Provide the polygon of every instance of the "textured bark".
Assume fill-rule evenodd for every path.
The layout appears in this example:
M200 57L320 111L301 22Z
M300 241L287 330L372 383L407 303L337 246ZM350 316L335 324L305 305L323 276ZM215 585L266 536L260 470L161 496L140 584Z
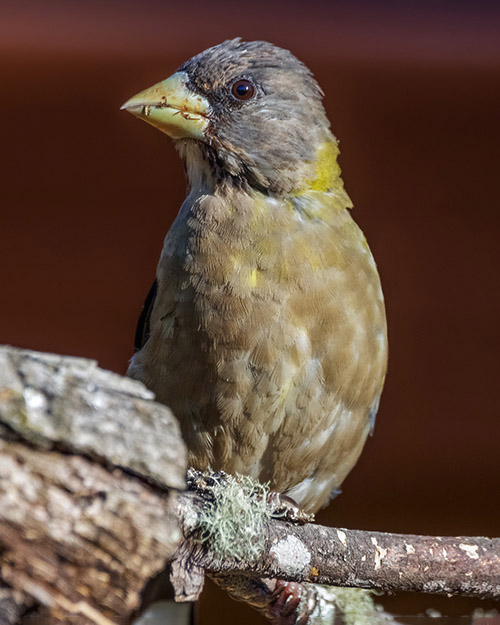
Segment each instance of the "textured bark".
M14 625L19 622L21 615L26 614L35 604L34 599L17 590L11 588L0 582L0 625Z
M177 490L185 485L186 453L177 424L168 409L151 401L151 394L140 384L99 369L90 361L3 348L0 352L0 580L5 584L0 600L0 622L21 623L27 611L33 612L33 602L40 606L39 614L51 623L97 624L126 623L140 604L140 594L149 579L165 568L174 553L181 535L173 509Z
M332 610L337 606L357 610L360 605L359 596L340 593L338 588L325 589L325 585L384 591L413 591L434 594L463 595L500 600L500 538L434 537L351 530L296 523L276 518L272 510L262 516L258 534L253 542L248 535L248 525L226 525L225 538L228 545L244 543L248 545L248 555L242 558L232 557L230 552L220 553L220 548L213 549L213 541L200 542L200 535L207 531L192 514L193 509L219 508L214 515L224 518L220 510L226 503L218 500L215 492L223 492L238 479L218 474L214 479L191 470L188 475L189 492L181 494L177 503L184 539L177 551L173 565L171 579L180 600L197 600L203 585L203 570L235 598L246 602L259 610L275 625L318 625L332 622ZM238 499L243 508L254 498L260 510L261 490L245 499L244 487ZM389 616L372 614L371 622L386 622ZM279 517L293 517L293 510L279 511ZM237 511L231 505L231 515L238 517ZM369 613L370 607L363 603L361 608ZM370 622L366 615L360 623ZM287 584L275 580L286 580L293 583Z
M233 596L258 608L274 625L331 623L335 607L345 611L347 598L337 589L325 589L324 585L448 594L459 594L500 599L500 539L409 536L329 528L308 524L292 509L280 509L279 499L263 497L263 486L225 475L208 476L189 470L189 492L180 492L185 486L187 456L177 423L167 408L152 401L152 395L139 383L98 369L95 362L0 347L0 625L22 624L35 615L40 619L29 622L107 625L128 623L141 605L141 594L148 581L172 562L172 581L180 600L195 600L202 588L205 570ZM235 556L235 546L248 545ZM355 599L351 607L355 611L361 604ZM207 529L206 519L218 520Z
M366 588L383 591L409 591L436 594L469 596L500 600L500 540L480 537L435 537L395 534L322 527L314 525L296 526L273 519L265 528L265 546L260 557L239 566L227 560L219 561L215 553L206 559L197 559L197 565L213 573L241 570L267 577L347 587Z
M166 488L184 489L187 452L181 439L178 423L168 408L153 401L155 396L138 382L98 368L96 361L28 351L4 346L0 351L0 422L12 429L20 437L38 447L82 454L109 466L120 466Z

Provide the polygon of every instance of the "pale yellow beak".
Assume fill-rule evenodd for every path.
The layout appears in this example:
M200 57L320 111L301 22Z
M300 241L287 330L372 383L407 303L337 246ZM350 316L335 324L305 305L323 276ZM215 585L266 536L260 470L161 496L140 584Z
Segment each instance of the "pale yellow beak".
M121 108L152 125L174 139L189 138L203 140L205 131L209 123L208 118L210 111L210 105L205 98L194 93L187 88L188 78L186 72L177 72L170 77L139 93L123 104Z

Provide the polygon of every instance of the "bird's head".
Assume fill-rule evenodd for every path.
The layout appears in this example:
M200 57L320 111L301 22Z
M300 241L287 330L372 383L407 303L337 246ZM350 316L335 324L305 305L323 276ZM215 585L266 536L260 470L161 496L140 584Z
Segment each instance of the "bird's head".
M289 51L263 41L243 42L239 38L226 41L203 52L187 61L172 76L131 98L122 107L170 136L185 159L191 186L202 184L206 186L235 184L273 194L293 193L309 185L327 188L337 173L336 159L337 149L322 103L323 93L308 68Z

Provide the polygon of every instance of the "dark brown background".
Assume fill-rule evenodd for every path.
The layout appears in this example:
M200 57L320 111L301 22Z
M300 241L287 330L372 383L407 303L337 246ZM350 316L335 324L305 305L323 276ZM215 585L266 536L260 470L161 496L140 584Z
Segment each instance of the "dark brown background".
M379 3L354 1L323 6L318 2L233 4L217 2L3 2L0 26L1 245L2 297L0 312L1 342L98 359L102 366L124 373L139 309L153 276L163 237L185 194L182 166L167 138L117 109L126 98L166 76L191 55L228 37L265 38L292 50L313 69L326 94L326 106L341 145L344 180L355 205L354 216L365 231L379 265L387 301L391 352L389 372L376 430L355 470L344 484L344 494L319 516L320 522L349 527L432 534L500 535L500 374L499 279L500 13L488 3ZM213 590L204 597L203 623L261 623L251 612ZM384 600L395 611L413 613L432 605L454 615L466 612L478 602L401 597Z

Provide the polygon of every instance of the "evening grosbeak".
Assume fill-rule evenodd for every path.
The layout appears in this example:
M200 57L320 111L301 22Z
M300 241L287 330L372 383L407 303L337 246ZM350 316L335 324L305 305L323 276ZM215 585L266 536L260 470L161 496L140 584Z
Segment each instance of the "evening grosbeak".
M309 70L288 51L262 41L244 42L236 38L206 50L186 62L172 76L131 98L121 107L170 136L185 164L190 191L165 239L155 281L140 318L136 338L136 349L127 374L143 382L179 419L192 467L249 475L290 497L306 511L313 512L326 504L356 462L374 422L386 372L387 340L383 295L376 266L363 233L350 216L351 202L343 185L337 160L339 149L322 104L323 93Z

